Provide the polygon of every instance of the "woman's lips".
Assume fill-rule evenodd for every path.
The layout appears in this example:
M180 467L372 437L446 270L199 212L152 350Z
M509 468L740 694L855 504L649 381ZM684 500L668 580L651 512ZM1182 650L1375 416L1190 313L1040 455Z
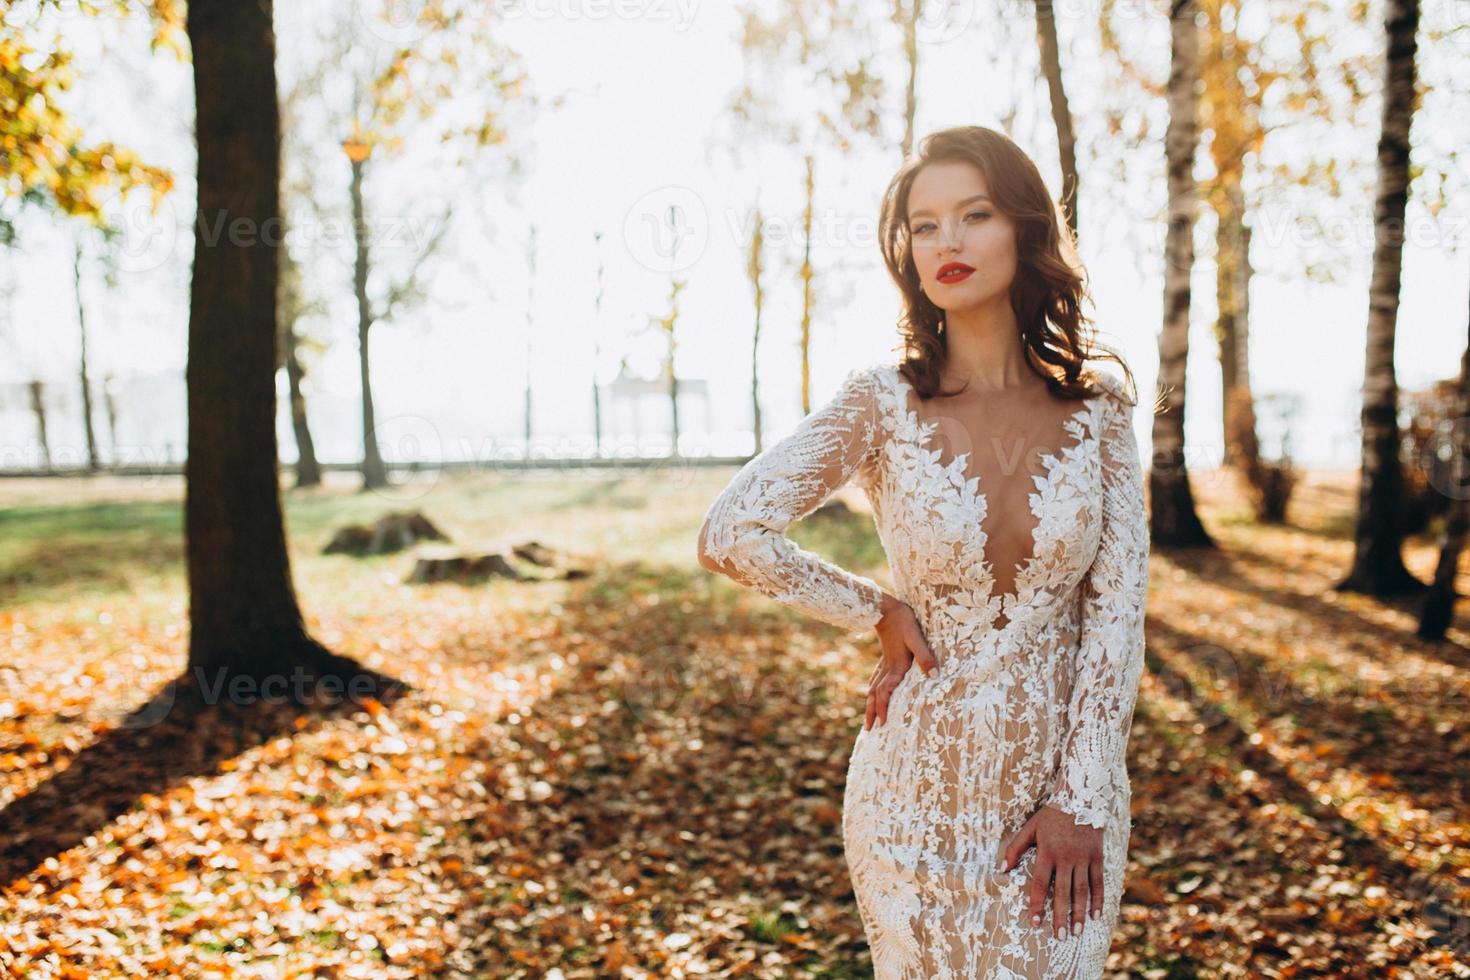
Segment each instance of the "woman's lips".
M969 277L975 270L971 267L955 263L942 266L936 276L941 283L952 284L960 282Z

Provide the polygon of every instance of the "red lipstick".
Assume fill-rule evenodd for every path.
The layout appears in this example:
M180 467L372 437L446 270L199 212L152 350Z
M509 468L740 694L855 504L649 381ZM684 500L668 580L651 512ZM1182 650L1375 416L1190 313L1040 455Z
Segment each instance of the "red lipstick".
M936 275L937 280L946 284L953 284L961 282L970 276L975 270L966 264L955 262L949 262L940 267Z

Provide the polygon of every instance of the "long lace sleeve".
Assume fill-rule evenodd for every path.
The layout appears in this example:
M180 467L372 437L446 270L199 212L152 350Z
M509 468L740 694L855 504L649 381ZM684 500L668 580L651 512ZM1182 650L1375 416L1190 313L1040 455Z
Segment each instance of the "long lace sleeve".
M881 430L878 383L869 369L851 371L832 400L803 418L793 432L747 462L710 506L699 535L700 561L733 579L803 613L852 632L871 628L881 619L880 586L796 545L784 535L789 525L810 513L853 477L864 477L876 460Z
M1101 542L1082 589L1081 629L1074 684L1068 708L1068 727L1059 774L1047 802L1073 816L1077 822L1103 828L1119 795L1127 788L1126 748L1144 664L1144 617L1149 575L1149 535L1144 505L1142 472L1130 406L1108 398L1101 435L1102 513Z

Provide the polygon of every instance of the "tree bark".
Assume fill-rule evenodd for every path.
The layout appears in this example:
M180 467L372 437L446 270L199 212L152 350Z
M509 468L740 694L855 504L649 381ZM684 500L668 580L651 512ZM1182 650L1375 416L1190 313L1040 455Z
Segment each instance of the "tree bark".
M680 419L678 398L679 388L676 361L676 352L677 348L676 333L678 313L678 300L681 284L676 280L671 287L671 303L667 341L667 376L671 416L672 435L671 458L678 459L680 455Z
M1217 334L1222 385L1222 428L1223 464L1237 466L1248 475L1256 475L1259 461L1259 444L1255 429L1249 368L1249 286L1252 273L1249 256L1250 228L1244 224L1245 206L1243 191L1237 179L1232 179L1224 189L1217 211L1216 254Z
M44 383L39 379L34 379L27 383L30 405L35 419L42 460L42 469L48 473L52 468L52 462L47 429L47 420L44 399Z
M751 353L751 394L754 446L754 454L759 455L763 447L762 428L762 415L759 393L758 370L758 354L764 305L763 270L764 246L763 216L758 206L755 213L755 225L748 258L747 271L753 287L754 319Z
M358 698L368 690L382 698L385 679L329 652L307 634L292 583L281 508L275 423L277 252L280 245L279 134L271 1L190 0L187 17L195 83L198 157L197 204L187 360L188 450L186 461L185 529L190 602L189 669L181 684L212 704L220 698L247 703L264 698L309 701L326 693ZM326 678L345 687L325 691L314 686Z
M79 240L75 245L73 270L74 276L74 294L79 328L80 360L79 370L83 425L88 455L88 472L95 473L100 469L100 465L92 417L92 401L87 358L87 330L84 299L82 289L82 267L83 249Z
M1451 500L1435 575L1421 611L1418 634L1421 638L1433 640L1442 639L1453 619L1454 603L1457 596L1455 585L1461 553L1470 530L1470 457L1470 340L1462 357L1459 389L1458 418L1452 431L1455 441L1453 485L1437 489L1450 494Z
M111 458L114 466L121 462L121 450L119 445L117 433L118 421L118 409L114 376L109 373L104 376L101 388L103 397L104 412L108 425L108 432Z
M281 332L280 351L281 363L287 374L291 420L298 458L295 469L297 487L318 487L322 481L321 468L315 455L314 442L309 427L302 383L305 374L300 361L295 323L306 307L302 293L301 270L283 243L279 250L279 302L276 310Z
M1196 141L1198 32L1195 0L1171 0L1172 59L1168 85L1169 119L1165 138L1168 174L1169 219L1164 250L1164 322L1159 339L1159 383L1165 392L1165 410L1153 417L1153 458L1150 473L1151 535L1156 544L1175 546L1214 546L1198 517L1185 459L1184 428L1191 292L1190 277L1194 256L1192 239L1197 191L1192 172Z
M594 329L596 339L594 343L593 371L591 387L592 391L594 423L594 456L600 458L602 454L602 418L601 395L597 372L601 359L600 343L602 322L601 309L604 288L603 284L604 264L601 247L602 231L597 231L594 236L598 258L597 289L595 298Z
M922 0L910 0L910 8L904 24L905 34L904 44L908 73L905 95L905 129L901 148L902 158L906 160L912 153L914 141L914 126L915 122L918 61L917 24L922 15Z
M361 469L363 491L384 488L390 484L376 438L375 414L370 373L369 338L374 318L367 290L371 258L363 186L365 160L352 159L351 166L350 193L355 247L354 274L354 295L357 303L361 406L363 441L363 457Z
M1377 152L1378 184L1375 206L1375 242L1370 289L1361 425L1362 457L1354 558L1350 570L1336 588L1384 597L1420 592L1425 585L1409 573L1402 560L1400 431L1397 423L1398 393L1393 360L1400 286L1403 231L1409 181L1410 131L1414 102L1416 37L1419 15L1418 0L1388 0L1385 19L1387 51L1381 129Z
M304 376L297 349L297 339L293 324L288 322L283 325L284 363L287 373L292 427L298 453L298 458L295 469L297 487L314 487L322 484L322 471L314 449L314 441L309 427L302 384Z
M814 158L809 153L805 159L805 205L803 221L804 237L803 261L800 267L800 277L802 285L802 312L799 337L800 357L800 391L803 416L812 412L811 400L810 373L814 267L811 260L813 229L815 187L814 182Z
M1077 211L1079 199L1079 180L1076 157L1076 141L1072 117L1062 75L1053 0L1034 0L1041 68L1047 83L1053 120L1057 135L1062 183L1061 203L1074 241L1078 238L1079 220Z

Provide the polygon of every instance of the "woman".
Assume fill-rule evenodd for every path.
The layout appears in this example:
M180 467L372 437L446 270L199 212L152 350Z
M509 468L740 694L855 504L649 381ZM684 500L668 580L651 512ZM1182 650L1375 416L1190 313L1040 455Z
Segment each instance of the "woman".
M1135 392L1128 366L1084 335L1084 282L1070 239L1035 165L1008 137L984 127L961 127L930 134L890 182L881 208L881 249L902 296L905 361L852 371L831 401L742 468L711 506L700 533L700 563L816 618L852 630L876 628L883 653L870 681L866 718L851 753L843 820L844 847L878 979L1101 977L1117 918L1131 824L1125 750L1141 674L1149 544L1132 410L1137 394L1087 362L1114 359ZM794 545L783 532L850 480L867 492L897 594Z

